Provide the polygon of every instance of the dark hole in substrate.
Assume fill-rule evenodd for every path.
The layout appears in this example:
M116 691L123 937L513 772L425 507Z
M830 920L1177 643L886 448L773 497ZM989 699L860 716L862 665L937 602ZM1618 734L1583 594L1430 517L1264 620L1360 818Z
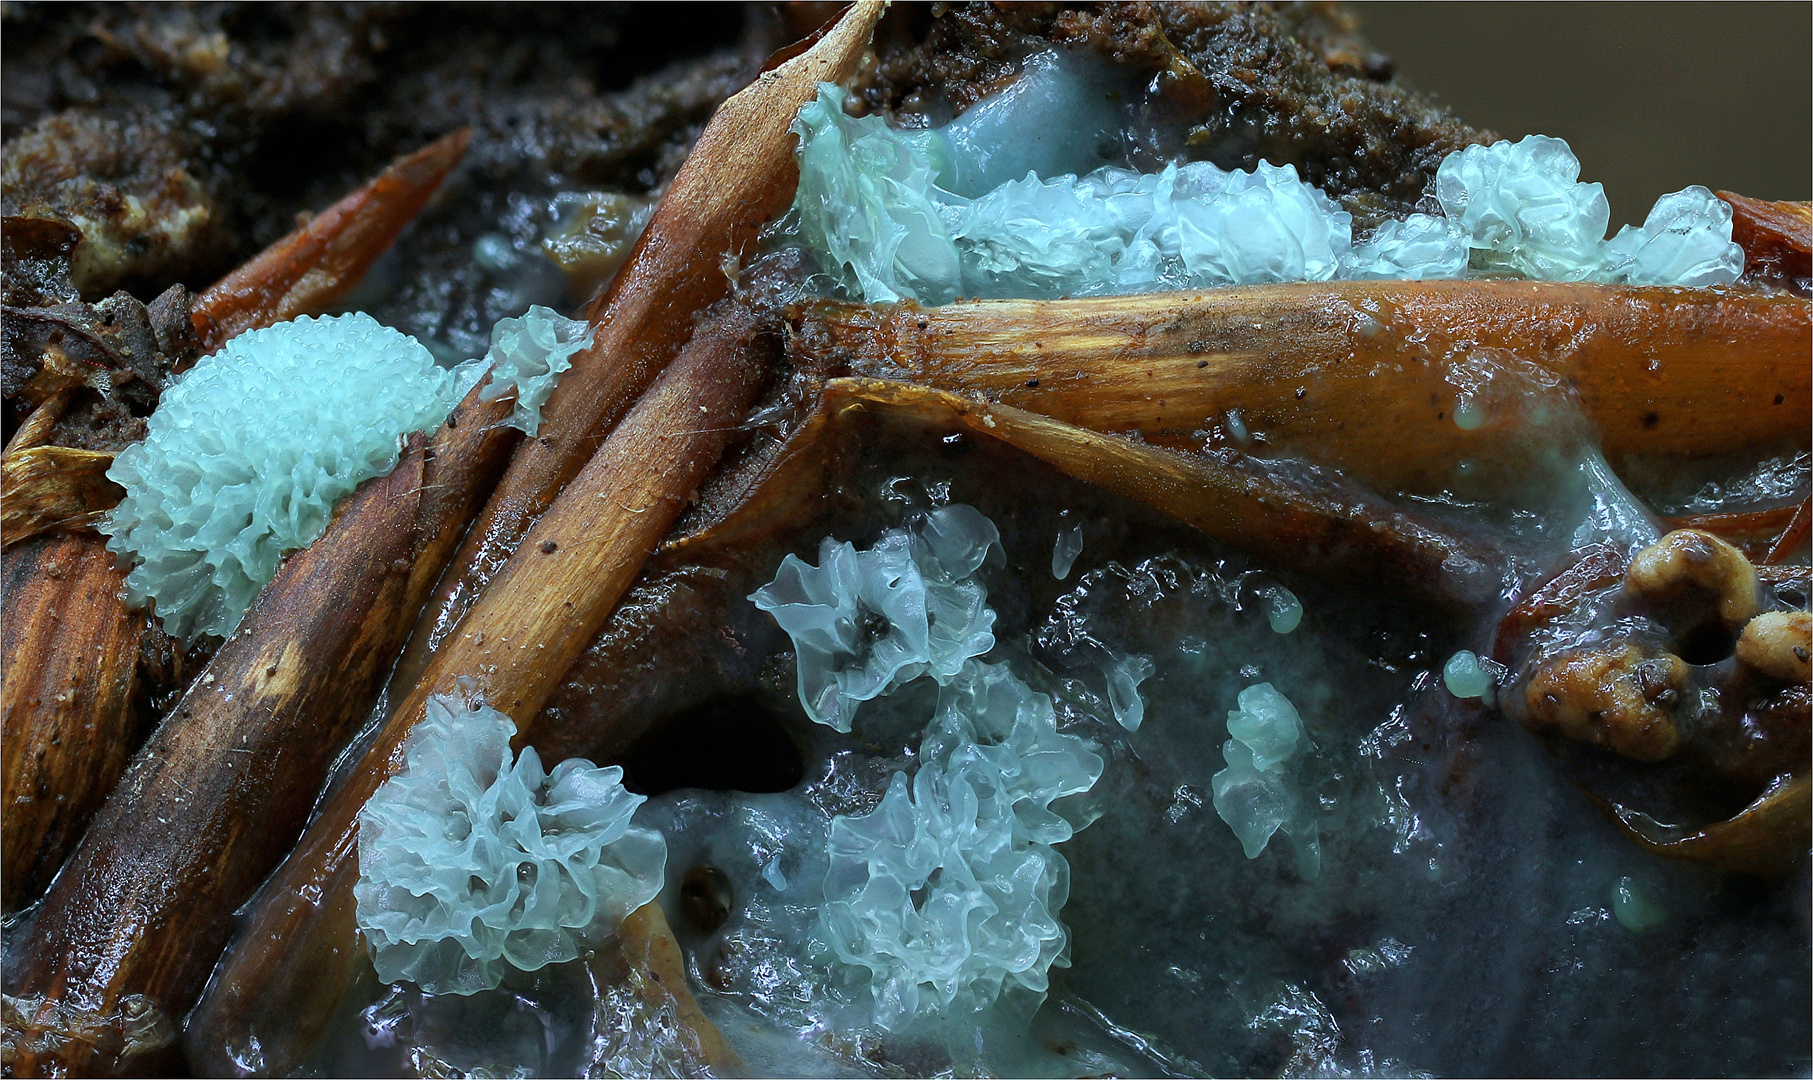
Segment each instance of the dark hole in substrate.
M805 767L802 755L777 718L752 697L719 697L672 717L632 744L621 757L625 788L652 797L680 788L767 793L791 790L804 778Z
M1736 637L1729 629L1715 621L1709 620L1679 635L1676 643L1680 657L1689 664L1696 665L1716 664L1731 656L1735 647Z

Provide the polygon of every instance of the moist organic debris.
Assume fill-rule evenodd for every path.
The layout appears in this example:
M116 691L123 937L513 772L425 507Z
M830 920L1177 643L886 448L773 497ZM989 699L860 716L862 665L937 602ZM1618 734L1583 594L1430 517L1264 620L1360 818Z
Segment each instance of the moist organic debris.
M9 1074L636 1075L1316 1075L1742 1073L1804 1071L1808 1024L1809 579L1808 207L1688 186L1610 236L1606 197L1559 138L1473 129L1401 86L1345 8L1272 4L918 5L672 7L9 5L0 131L5 513L5 1061Z

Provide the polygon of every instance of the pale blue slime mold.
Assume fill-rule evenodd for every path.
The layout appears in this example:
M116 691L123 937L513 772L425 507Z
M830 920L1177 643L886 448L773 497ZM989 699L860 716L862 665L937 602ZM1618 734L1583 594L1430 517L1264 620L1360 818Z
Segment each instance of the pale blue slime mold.
M560 375L571 368L571 357L590 343L594 334L586 321L564 318L547 307L531 306L521 318L502 318L493 326L490 347L482 363L491 373L492 381L480 391L480 399L492 402L514 392L515 408L505 424L534 437L540 427L540 410L556 386Z
M1458 698L1484 699L1493 692L1494 680L1492 673L1483 666L1478 656L1470 651L1462 650L1453 654L1445 664L1443 671L1444 683L1451 694Z
M454 380L416 340L358 313L317 319L308 317L241 334L170 386L149 421L147 439L120 452L108 474L127 494L103 526L113 551L138 563L127 576L127 591L135 602L153 601L166 630L179 639L230 633L259 591L272 577L283 553L309 545L325 530L336 502L364 481L396 467L402 435L438 426L453 404Z
M826 537L816 567L788 554L772 582L749 596L758 607L770 613L794 642L800 701L813 721L848 732L858 706L926 673L943 685L956 675L968 659L992 649L994 614L986 605L986 590L972 576L1000 540L994 525L971 507L955 504L932 512L916 531L891 530L866 552Z
M1297 870L1305 879L1314 878L1320 869L1320 850L1315 821L1289 783L1284 764L1296 754L1305 737L1299 714L1290 701L1267 682L1245 688L1238 697L1239 708L1228 713L1229 740L1222 747L1227 766L1210 779L1215 810L1239 840L1248 859L1257 858L1280 829L1290 834L1298 846Z
M1048 988L1048 968L1066 963L1067 931L1056 915L1068 898L1069 864L1049 846L1072 836L1072 824L1050 808L1054 799L1088 790L1100 776L1103 761L1080 739L1057 732L1051 699L1028 688L1004 666L972 662L941 694L938 710L921 746L921 765L911 780L897 772L879 807L869 815L834 818L829 833L830 862L817 931L834 959L832 982L846 999L871 1003L878 1027L897 1032L920 1016L950 1016L986 1008L1007 992L1040 1000Z
M1052 699L1027 687L1007 666L975 659L993 645L993 614L974 575L1000 540L994 525L973 508L959 504L935 510L912 530L891 530L866 552L826 538L817 569L788 555L773 582L750 597L792 635L800 663L800 701L814 719L847 731L857 702L887 694L923 673L942 684L934 715L922 739L916 774L896 773L878 808L866 815L833 817L829 827L827 868L811 952L839 1000L868 1009L883 1030L900 1031L921 1017L961 1015L989 1007L1005 994L1042 1000L1052 964L1064 964L1068 933L1057 916L1068 896L1069 864L1050 846L1068 839L1076 828L1051 804L1094 786L1104 762L1082 739L1058 732Z
M796 117L801 175L792 220L828 275L872 303L908 299L935 306L962 297L1043 299L1244 284L1341 279L1447 279L1484 276L1695 286L1730 283L1742 272L1742 252L1731 240L1730 209L1703 188L1689 188L1659 200L1645 225L1604 240L1610 212L1600 184L1579 183L1579 163L1564 141L1540 135L1452 152L1438 166L1435 191L1442 212L1387 222L1361 243L1353 243L1351 215L1323 192L1302 182L1294 168L1261 162L1253 172L1227 172L1207 163L1171 164L1151 175L1107 165L1081 173L1054 170L1099 158L1072 139L1048 136L1051 112L1067 101L1079 118L1075 128L1111 142L1121 120L1103 111L1106 97L1074 58L1045 52L1028 58L1022 78L940 129L897 130L877 115L854 120L843 113L846 92L827 83ZM1023 140L1000 134L1007 130L1040 132Z
M126 581L134 603L153 602L166 631L180 639L229 635L286 552L307 546L324 532L337 502L364 481L395 469L403 435L436 427L486 369L495 365L493 381L480 395L490 401L514 391L518 398L511 424L532 432L544 402L571 355L589 339L585 324L535 307L523 318L499 320L487 358L443 370L421 343L360 313L295 320L238 335L170 386L150 419L146 439L120 452L108 474L127 494L103 526L111 550L136 562Z
M426 717L407 738L404 768L380 787L360 811L358 848L360 875L355 891L357 917L381 980L415 982L428 992L468 994L498 986L508 967L528 971L579 957L581 944L609 940L628 913L657 896L664 879L666 844L659 832L632 827L631 815L645 799L622 788L622 770L571 758L544 775L536 750L526 746L512 765L510 743L516 727L506 715L480 704L438 695L429 700Z

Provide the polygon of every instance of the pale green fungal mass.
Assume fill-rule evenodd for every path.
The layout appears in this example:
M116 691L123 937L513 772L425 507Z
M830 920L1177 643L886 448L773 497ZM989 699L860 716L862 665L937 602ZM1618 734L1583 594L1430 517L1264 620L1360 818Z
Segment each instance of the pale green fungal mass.
M661 833L632 826L631 815L645 799L622 788L620 767L599 768L581 759L568 759L544 774L536 749L527 746L513 762L509 743L516 729L509 717L482 704L437 694L404 746L404 767L375 791L359 814L356 915L381 980L414 982L430 993L469 994L498 986L509 968L527 971L578 958L583 948L612 938L627 914L656 897L664 880L666 845Z
M1644 933L1657 929L1667 921L1667 911L1642 883L1630 876L1623 876L1614 882L1611 892L1611 908L1614 918L1624 929L1633 933Z
M1452 655L1444 666L1443 673L1444 684L1455 697L1465 699L1484 699L1492 693L1495 683L1493 673L1483 665L1478 656L1471 651L1461 650Z
M897 129L877 115L856 119L844 114L845 91L826 83L796 117L801 177L792 214L793 229L839 286L874 303L908 299L935 306L963 297L1044 299L1292 281L1493 277L1697 286L1734 282L1742 271L1742 251L1731 241L1731 209L1702 186L1659 199L1644 225L1605 240L1610 211L1600 184L1579 183L1580 164L1563 140L1542 136L1467 147L1444 158L1436 172L1437 214L1410 214L1355 242L1351 215L1325 193L1303 182L1293 167L1260 162L1253 171L1225 171L1205 162L1173 163L1145 174L1104 162L1093 149L1121 126L1085 65L1061 52L1035 54L1015 82L942 128ZM1070 128L1050 118L1080 116Z
M1245 746L1250 753L1252 766L1261 771L1268 770L1294 755L1303 732L1300 716L1290 701L1269 683L1260 683L1242 690L1238 697L1239 708L1228 713L1228 730L1231 737Z
M1297 870L1305 880L1316 877L1320 868L1320 843L1313 812L1292 784L1285 764L1307 740L1296 708L1268 682L1243 689L1238 698L1239 708L1228 713L1229 738L1222 747L1226 766L1210 779L1215 811L1234 833L1249 860L1260 856L1276 833L1283 830L1297 842Z
M942 693L921 745L919 770L911 777L896 772L879 806L867 815L834 817L829 830L829 860L818 924L841 997L866 1003L880 1028L897 1032L919 1017L962 1015L985 1009L1006 994L1037 1004L1047 992L1049 968L1066 964L1068 932L1057 916L1068 898L1069 865L1051 846L1070 838L1076 827L1050 806L1056 799L1090 790L1104 763L1080 738L1058 732L1051 698L1031 690L1006 667L971 660Z
M1264 596L1268 623L1273 632L1287 636L1299 627L1303 616L1303 608L1298 596L1282 586L1274 586L1266 590Z
M1060 581L1067 577L1083 547L1083 531L1079 524L1059 532L1054 545L1051 566L1052 575Z
M1155 665L1147 656L1129 655L1115 658L1104 666L1110 707L1117 722L1128 731L1137 731L1143 721L1145 704L1138 691L1138 686L1155 672Z
M750 597L792 636L798 657L800 701L814 720L847 731L861 701L888 696L919 677L930 676L942 687L919 746L917 771L896 773L873 812L831 816L821 897L800 896L818 914L807 961L822 973L837 1000L861 1007L883 1031L901 1031L920 1018L974 1014L1008 995L1036 1007L1047 991L1049 968L1067 963L1068 932L1057 916L1068 898L1069 865L1051 846L1069 839L1080 825L1052 808L1055 801L1090 790L1102 773L1103 760L1082 738L1059 732L1053 700L1018 678L1008 666L976 659L993 646L994 614L974 576L1000 541L995 525L972 507L956 504L933 511L911 528L890 530L866 552L826 537L816 569L789 554L772 582ZM771 863L762 876L778 892L789 888L789 879ZM939 642L938 627L960 628ZM1151 673L1146 661L1131 684Z
M1456 401L1451 417L1458 428L1467 431L1477 430L1486 420L1486 411L1475 402L1465 397Z

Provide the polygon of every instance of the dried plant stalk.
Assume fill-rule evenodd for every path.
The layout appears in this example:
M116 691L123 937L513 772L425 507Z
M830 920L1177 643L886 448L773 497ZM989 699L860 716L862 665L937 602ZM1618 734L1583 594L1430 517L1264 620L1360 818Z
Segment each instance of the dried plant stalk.
M1806 278L1813 270L1813 202L1773 202L1755 199L1725 191L1714 193L1733 208L1733 239L1744 249L1746 257L1745 273L1769 275L1773 272L1793 278Z
M789 205L798 181L789 128L798 109L814 96L819 81L839 81L853 71L884 5L875 0L857 2L811 49L758 76L756 82L725 101L710 121L611 285L591 304L587 315L596 329L592 344L578 355L545 406L538 438L524 442L439 588L424 623L399 664L398 680L409 683L422 670L430 651L453 630L529 526L594 453L614 424L679 350L691 333L693 316L726 295L734 269L765 223Z
M1627 837L1647 851L1659 856L1701 863L1723 871L1771 875L1790 872L1804 863L1809 842L1813 840L1813 792L1808 775L1782 776L1748 806L1732 818L1708 825L1684 837L1661 839L1652 834L1653 823L1631 810L1592 795L1593 801L1611 814Z
M138 655L146 617L127 611L118 599L125 577L98 536L69 534L40 537L8 549L1 561L6 601L0 621L0 651L6 675L0 687L0 769L5 781L0 793L0 883L8 912L38 893L49 881L125 767L140 723L134 705Z
M1709 455L1806 442L1813 417L1810 305L1797 297L1736 292L1504 281L1294 284L1065 301L984 301L931 308L826 303L802 309L789 347L822 363L847 364L854 372L973 392L1096 431L1137 432L1158 445L1198 450L1232 411L1257 439L1390 490L1441 488L1452 462L1492 428L1464 432L1452 421L1458 387L1446 381L1451 365L1476 350L1505 350L1547 367L1572 383L1613 461L1633 451Z
M1013 407L982 402L913 384L867 379L837 379L826 384L825 410L881 406L927 417L943 415L976 435L997 439L1038 458L1077 479L1153 507L1217 539L1243 547L1280 564L1347 580L1382 575L1428 598L1460 608L1480 603L1497 593L1499 560L1489 545L1350 488L1277 471L1237 454L1186 454L1094 432Z
M105 477L114 457L112 453L57 446L39 446L5 455L0 461L0 536L7 546L29 537L53 530L86 529L99 522L123 496L123 489Z
M142 1057L168 1048L140 1041L129 1056L113 1057L69 1027L73 1022L114 1024L128 1007L180 1018L193 1003L233 928L232 916L298 836L334 755L369 708L380 683L481 495L497 477L514 432L497 426L511 405L479 402L475 391L431 441L416 435L395 472L360 486L316 544L288 558L238 627L141 750L50 891L17 948L13 995L34 1004L25 1030L7 1033L14 1075L128 1073L148 1066Z
M656 1016L670 1016L677 1030L673 1050L681 1061L680 1076L734 1076L749 1075L741 1060L714 1024L705 1016L688 986L685 961L659 902L651 901L630 914L625 920L614 943L588 957L587 964L601 988L621 988L641 998L643 1007Z
M379 175L255 257L197 297L190 312L208 354L239 333L326 309L333 301L355 286L421 209L463 155L471 137L471 129L461 129L393 162Z
M413 687L404 688L378 739L356 770L323 806L306 834L270 882L191 1020L187 1035L191 1064L205 1072L229 1072L256 1047L264 1070L286 1073L300 1065L333 1012L363 955L353 916L357 813L380 783L400 765L402 744L432 694L460 692L459 679L473 676L490 704L518 721L518 745L545 698L591 639L724 448L736 424L752 403L769 366L766 351L751 347L761 319L734 305L705 323L528 535L455 633L440 646Z

